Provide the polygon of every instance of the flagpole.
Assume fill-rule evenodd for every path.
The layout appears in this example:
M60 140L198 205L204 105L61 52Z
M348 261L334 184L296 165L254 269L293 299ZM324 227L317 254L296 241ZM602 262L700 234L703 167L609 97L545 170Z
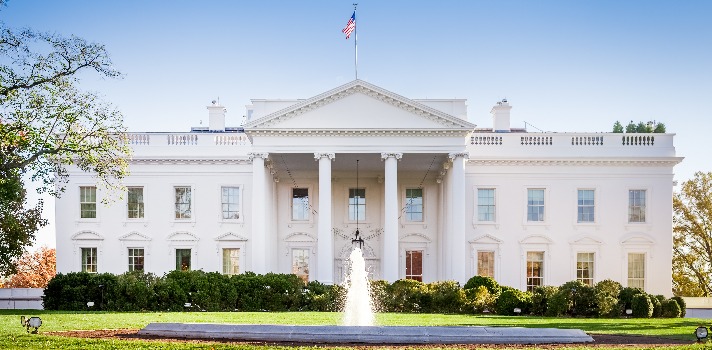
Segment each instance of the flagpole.
M354 34L355 40L354 38L355 52L354 60L355 64L355 78L357 81L358 77L358 68L357 39L358 37L357 32L358 28L358 24L356 24L354 30ZM353 3L354 7L354 18L356 11L357 3ZM354 20L356 20L355 17Z

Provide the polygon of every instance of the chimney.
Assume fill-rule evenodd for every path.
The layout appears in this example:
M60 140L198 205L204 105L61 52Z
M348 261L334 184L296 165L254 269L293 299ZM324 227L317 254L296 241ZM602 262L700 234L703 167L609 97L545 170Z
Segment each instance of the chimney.
M512 107L509 104L506 98L492 107L491 111L493 122L493 132L510 132L510 111Z
M222 106L217 101L213 100L211 105L206 107L209 111L209 131L225 131L225 117L226 109Z

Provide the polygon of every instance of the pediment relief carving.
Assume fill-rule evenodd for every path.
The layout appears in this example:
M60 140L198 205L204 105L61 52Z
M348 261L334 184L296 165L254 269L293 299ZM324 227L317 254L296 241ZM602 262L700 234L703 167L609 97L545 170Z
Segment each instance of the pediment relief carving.
M473 240L467 241L471 244L499 244L503 243L503 241L491 235L487 234L476 237Z
M153 239L152 238L137 232L132 232L120 237L119 240L122 241L150 241Z
M530 235L519 241L522 244L552 244L554 241L548 237L544 235Z
M168 236L167 240L170 241L176 242L177 241L198 241L199 239L197 236L191 233L187 232L176 232Z
M286 242L316 242L317 240L314 236L308 233L302 232L295 232L287 235L284 240Z
M401 242L416 243L429 243L432 241L427 235L420 233L410 233L402 236L400 239Z
M103 236L102 236L95 232L86 230L88 231L81 231L72 235L71 239L74 240L104 240Z
M247 241L248 239L238 234L232 232L228 232L228 233L223 234L215 238L216 241Z
M623 236L620 241L622 245L651 245L655 244L655 240L651 236L647 234L638 232L633 232L635 233L630 233Z
M246 133L267 129L279 129L281 124L293 118L316 110L355 95L366 96L406 112L417 118L428 119L441 129L452 129L473 130L476 126L464 120L440 111L381 88L375 85L359 80L355 80L351 82L283 109L247 123L244 126Z

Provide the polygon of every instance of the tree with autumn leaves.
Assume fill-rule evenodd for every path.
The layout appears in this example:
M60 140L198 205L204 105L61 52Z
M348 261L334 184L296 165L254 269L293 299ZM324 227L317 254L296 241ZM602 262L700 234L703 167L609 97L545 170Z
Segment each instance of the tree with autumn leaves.
M43 247L34 252L26 252L16 261L15 266L17 273L8 277L1 286L3 288L45 288L47 284L56 274L56 258L55 249L51 249L46 247Z
M683 182L679 192L674 195L673 204L673 287L675 295L681 296L708 297L712 296L712 173L696 172L693 179Z

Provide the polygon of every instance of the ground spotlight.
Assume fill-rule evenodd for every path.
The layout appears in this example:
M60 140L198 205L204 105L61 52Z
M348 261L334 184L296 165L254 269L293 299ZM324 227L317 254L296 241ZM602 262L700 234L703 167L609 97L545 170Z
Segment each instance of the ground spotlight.
M701 342L708 337L708 329L704 326L700 326L696 328L695 333L696 338L697 336L697 341L700 342Z
M34 328L34 329L31 333L33 334L37 334L38 332L38 328L42 325L42 321L39 317L33 316L35 317L26 318L25 316L21 316L21 325L26 328L28 333L30 333L30 329L30 328Z

